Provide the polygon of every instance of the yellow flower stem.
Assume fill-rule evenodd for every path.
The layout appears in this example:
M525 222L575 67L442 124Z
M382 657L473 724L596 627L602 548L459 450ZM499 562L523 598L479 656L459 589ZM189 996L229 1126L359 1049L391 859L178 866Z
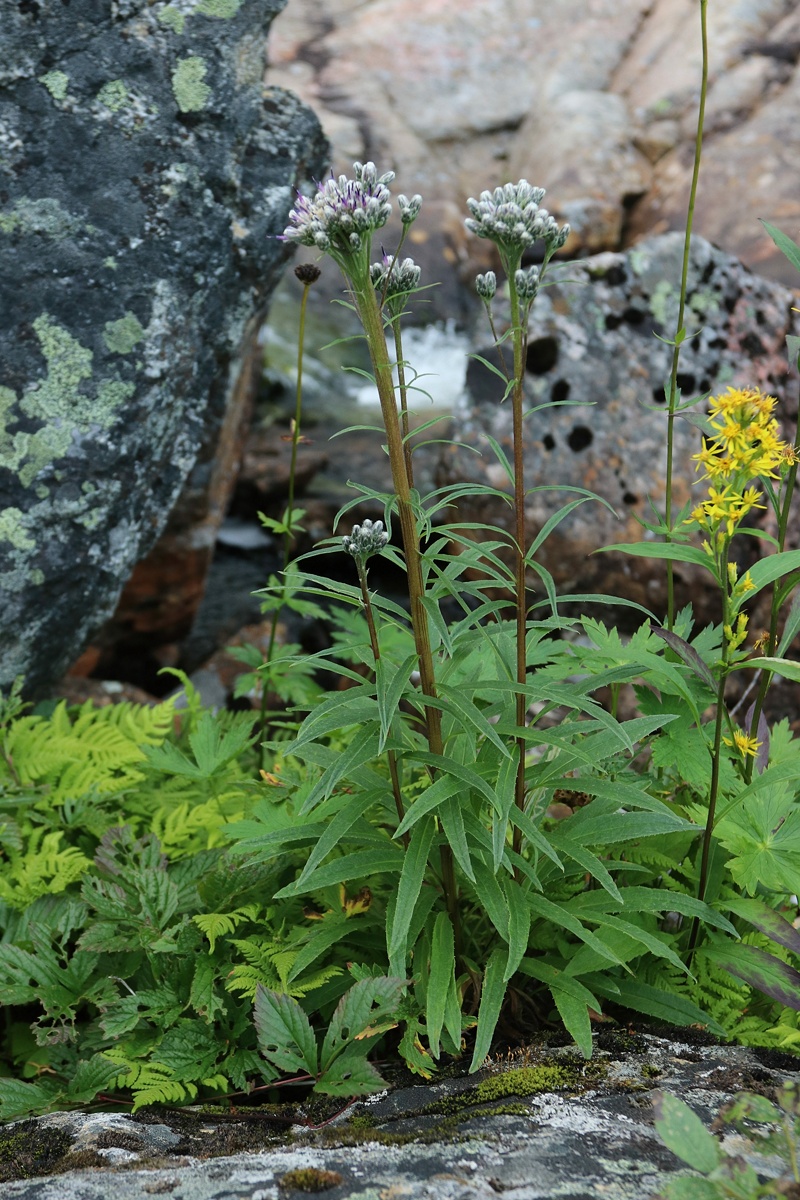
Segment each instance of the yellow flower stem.
M299 322L295 414L292 428L292 441L285 525L287 526L283 541L283 564L282 569L283 587L280 606L273 611L268 643L262 669L264 674L260 705L260 722L262 737L266 740L267 733L269 669L274 651L278 625L286 592L285 576L291 552L296 472L298 449L301 433L303 365L307 304L311 283L304 283ZM259 772L264 769L266 760L266 743L264 739L259 748Z
M703 838L698 887L698 900L704 901L708 878L710 855L719 785L723 726L727 716L724 697L729 663L730 647L723 628L732 622L729 584L727 567L730 539L726 538L723 547L718 554L718 572L722 590L723 621L722 658L719 666L714 737L712 751L712 767L707 815ZM693 920L688 946L688 953L690 958L696 946L699 929L699 917Z
M527 673L526 648L527 623L525 494L524 471L523 409L523 385L527 335L515 282L515 271L509 268L508 275L514 358L512 401L512 414L514 469L515 546L516 669L518 690L515 705L515 721L518 729L524 729L527 706L524 689ZM516 739L519 753L515 786L515 805L522 812L525 806L525 766L526 746L525 737L521 735ZM520 855L522 847L522 830L516 825L513 834L513 850Z
M671 541L670 529L672 524L673 502L672 489L674 458L674 425L678 400L677 380L681 346L676 341L684 327L691 239L702 152L705 109L708 81L707 0L700 0L701 43L702 47L702 73L693 169L687 215L675 345L673 351L668 400L667 431L667 452L665 486L665 523L667 528L666 541ZM673 630L675 611L674 582L674 570L672 560L667 560L667 624L669 629Z
M800 418L797 425L794 446L795 455L786 476L784 493L780 509L778 525L778 553L784 552L789 516L797 478L798 460L800 453ZM778 624L780 609L780 598L779 591L782 580L778 579L773 583L770 618L770 625L765 654L768 658L774 656L778 643ZM761 674L749 732L751 737L756 738L763 706L773 673L764 669ZM755 758L749 758L745 765L745 784L751 783L755 762Z

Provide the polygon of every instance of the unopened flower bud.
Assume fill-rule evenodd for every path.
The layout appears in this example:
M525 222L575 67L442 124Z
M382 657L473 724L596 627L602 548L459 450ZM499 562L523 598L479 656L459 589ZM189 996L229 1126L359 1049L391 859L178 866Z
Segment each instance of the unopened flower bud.
M415 221L420 212L422 201L421 195L416 194L409 199L404 195L398 195L398 204L403 225L408 226Z
M388 534L384 529L382 520L374 521L367 519L360 525L354 525L350 535L345 535L342 539L342 545L345 552L364 562L371 555L381 550L388 543Z
M515 286L520 300L524 302L532 302L535 298L537 294L539 286L539 270L535 265L526 269L516 270L514 278Z
M491 301L496 293L497 286L496 275L492 270L484 274L478 274L475 281L475 285L478 296L483 300L487 302Z

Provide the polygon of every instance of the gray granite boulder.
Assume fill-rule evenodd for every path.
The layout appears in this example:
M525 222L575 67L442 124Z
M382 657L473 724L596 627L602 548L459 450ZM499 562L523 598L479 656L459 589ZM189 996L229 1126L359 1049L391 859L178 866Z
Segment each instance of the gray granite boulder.
M0 638L0 687L22 672L32 693L59 676L114 607L133 566L154 544L187 480L191 497L207 489L214 446L236 387L237 357L280 274L287 253L278 238L297 186L322 173L327 147L315 116L290 93L263 86L266 33L283 0L27 0L4 5L0 34L0 583L4 613Z
M295 1110L294 1123L285 1106L224 1111L145 1111L137 1115L60 1113L0 1129L0 1176L4 1200L137 1200L163 1194L186 1200L277 1200L319 1191L333 1200L489 1200L499 1194L523 1200L650 1200L683 1165L658 1137L653 1127L653 1100L660 1089L679 1096L709 1125L729 1099L743 1090L773 1097L777 1086L796 1079L800 1059L772 1052L710 1045L692 1029L676 1039L611 1031L597 1034L594 1059L586 1063L572 1046L548 1048L546 1042L475 1075L400 1088L349 1106L332 1120ZM763 1127L752 1127L745 1136L729 1130L721 1137L723 1152L749 1161L763 1179L785 1177L786 1164L763 1147Z
M536 410L526 419L526 485L531 491L525 510L529 536L536 536L548 519L574 496L558 487L586 488L600 496L607 506L590 501L575 509L545 542L536 557L564 591L621 596L662 611L666 602L664 562L614 553L594 554L604 544L639 541L646 536L636 517L651 517L647 496L663 511L665 491L666 431L664 385L670 374L672 349L659 339L674 336L684 236L676 233L649 238L624 254L608 252L551 271L558 284L541 291L531 314L526 377L526 408ZM757 386L780 400L776 412L787 438L793 442L797 410L796 383L788 375L785 335L798 332L793 296L787 288L754 275L737 260L700 238L692 239L686 324L688 336L682 349L678 379L683 402L733 386ZM474 483L507 489L507 481L484 436L489 432L511 453L511 403L500 404L499 380L478 361L471 362L467 376L469 399L454 424L457 444L444 448L439 469L439 483ZM674 510L703 493L692 458L701 447L699 430L683 417L675 421ZM682 562L676 569L681 605L691 598L699 615L718 620L717 597L704 570ZM509 525L509 506L491 496L460 499L460 518ZM489 360L498 358L484 317L476 332L475 349ZM756 544L750 539L737 553L753 555Z

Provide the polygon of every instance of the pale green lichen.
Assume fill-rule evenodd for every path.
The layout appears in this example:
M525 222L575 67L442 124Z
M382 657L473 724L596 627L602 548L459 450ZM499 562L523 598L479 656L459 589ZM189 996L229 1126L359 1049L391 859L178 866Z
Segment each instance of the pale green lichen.
M0 542L9 542L16 548L22 550L29 550L35 548L35 541L25 529L23 524L25 515L16 507L9 507L0 512Z
M104 84L97 94L97 100L112 112L116 112L125 107L129 99L128 89L122 79L115 79Z
M199 14L219 19L228 19L235 16L241 6L242 0L200 0L195 11Z
M39 77L39 81L50 93L53 98L58 101L63 101L67 94L69 80L69 76L61 70L53 70Z
M118 266L116 259L112 255L103 260L103 266L107 268L107 269L116 270Z
M74 432L86 432L93 426L110 427L120 406L134 393L135 385L115 377L100 381L93 396L84 390L84 383L93 376L93 353L45 313L32 322L47 365L47 373L19 399L18 408L25 416L42 422L42 427L34 432L20 431L11 434L7 427L16 421L11 409L18 399L10 388L0 388L0 465L17 472L23 487L30 488L40 471L68 453Z
M158 21L178 34L183 34L186 18L186 14L181 12L173 6L169 5L158 14Z
M145 339L145 331L135 314L128 310L122 318L105 324L103 335L104 342L110 352L122 355L130 353L137 344Z
M62 206L56 198L50 197L35 199L24 197L15 202L14 207L0 214L0 232L10 233L17 232L24 234L41 234L57 240L79 233L84 227L81 221Z
M201 57L191 56L178 62L172 74L172 89L179 108L181 112L191 112L203 110L211 94L211 88L203 82L207 69L205 62Z

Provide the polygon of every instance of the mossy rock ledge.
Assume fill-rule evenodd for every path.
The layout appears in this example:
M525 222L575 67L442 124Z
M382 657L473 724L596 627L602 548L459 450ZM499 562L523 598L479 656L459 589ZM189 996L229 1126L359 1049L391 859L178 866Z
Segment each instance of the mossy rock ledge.
M33 695L59 676L113 609L131 570L157 540L179 495L204 496L239 373L238 364L288 255L280 235L297 188L323 173L328 146L314 115L289 92L264 85L266 34L283 0L27 0L4 5L0 29L0 438L0 582L3 603L0 688L22 673Z
M4 1200L142 1200L158 1193L189 1200L272 1200L319 1191L332 1200L488 1200L506 1192L518 1200L649 1200L682 1164L658 1139L653 1129L652 1098L660 1088L682 1097L708 1125L731 1097L744 1089L771 1096L776 1086L797 1076L800 1059L767 1051L718 1046L698 1031L686 1030L667 1037L625 1031L599 1033L593 1059L587 1062L560 1038L547 1039L468 1078L453 1076L433 1083L401 1085L345 1109L333 1102L226 1109L147 1110L133 1117L115 1113L58 1113L0 1128L0 1173ZM751 1158L760 1138L755 1130L751 1140L737 1136L735 1152ZM766 1175L780 1173L777 1163L752 1159Z

